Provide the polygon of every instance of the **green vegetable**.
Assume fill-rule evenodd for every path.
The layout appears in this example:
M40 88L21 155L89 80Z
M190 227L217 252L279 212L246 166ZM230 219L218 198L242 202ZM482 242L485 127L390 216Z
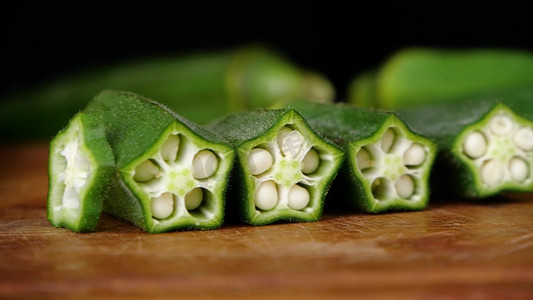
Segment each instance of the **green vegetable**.
M233 149L214 134L199 126L180 117L156 102L128 92L104 91L95 97L89 104L86 110L100 116L115 157L116 169L115 175L110 183L110 190L104 202L104 211L135 224L150 233L164 232L178 229L211 229L219 227L223 223L224 209L224 195L234 155Z
M461 50L446 50L413 48L401 51L393 56L383 65L372 79L368 73L364 73L353 81L348 102L358 105L367 106L367 102L372 102L374 107L389 109L399 109L425 105L431 103L439 103L466 96L473 97L490 92L503 92L533 86L533 54L529 52L489 49ZM368 92L369 88L375 92Z
M340 149L323 140L312 131L304 120L296 111L288 109L279 110L257 110L237 113L211 123L208 127L224 135L236 149L237 159L233 180L233 186L239 189L233 203L228 203L244 222L254 225L263 225L282 220L291 221L318 221L322 213L325 194L343 160L343 154Z
M72 74L47 83L42 86L3 97L0 107L0 134L6 139L48 138L55 134L75 113L84 108L93 96L104 89L128 90L160 101L190 120L195 122L204 123L231 112L257 107L267 107L302 97L317 101L331 101L334 96L334 91L330 83L320 75L299 69L283 57L272 51L258 47L249 47L237 50L215 53L206 53L175 57L163 57L129 62Z
M96 227L102 210L102 203L108 191L108 183L113 176L114 164L114 159L112 151L105 138L105 132L101 124L101 119L96 115L88 113L79 113L72 118L67 127L54 138L51 143L49 161L49 187L47 209L48 219L53 226L64 227L77 232L93 231Z
M498 97L491 97L490 100L474 99L468 101L463 99L452 102L413 109L399 111L400 116L415 130L430 137L438 143L440 153L435 172L439 177L435 180L439 188L445 192L451 192L462 197L488 197L503 191L533 191L533 174L530 169L533 161L533 108L532 104L533 92L530 90L522 92L505 93Z
M428 180L431 168L436 152L436 146L429 140L413 132L397 117L392 113L343 105L300 103L294 103L292 106L299 111L308 122L312 128L324 137L333 141L344 149L346 156L346 160L338 180L333 189L340 189L338 199L365 211L375 213L390 210L416 210L425 208L428 202L429 194Z

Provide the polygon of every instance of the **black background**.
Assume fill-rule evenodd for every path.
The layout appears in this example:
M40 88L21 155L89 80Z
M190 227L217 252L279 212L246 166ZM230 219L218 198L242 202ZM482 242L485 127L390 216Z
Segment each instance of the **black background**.
M342 96L347 83L358 72L377 65L393 52L407 46L424 46L456 48L488 47L533 49L533 11L527 4L517 5L505 1L469 3L444 1L406 2L354 2L348 3L331 1L323 2L301 1L284 2L270 1L159 1L51 2L22 2L5 5L0 13L2 25L2 54L1 58L3 77L0 93L6 92L31 85L80 68L142 56L228 48L254 42L262 42L280 50L298 64L320 71L330 78Z

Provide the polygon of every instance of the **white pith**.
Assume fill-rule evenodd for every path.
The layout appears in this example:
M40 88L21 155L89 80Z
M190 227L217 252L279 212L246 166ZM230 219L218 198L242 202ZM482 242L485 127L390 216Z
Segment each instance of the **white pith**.
M531 169L530 164L533 158L533 128L518 123L513 116L504 111L500 111L491 117L491 118L483 127L472 130L464 135L463 140L459 141L461 143L463 152L466 156L475 166L482 185L487 188L494 189L507 184L530 185L532 180L530 173ZM474 143L470 142L474 134L483 136L485 143ZM477 155L471 155L471 153L477 153Z
M81 204L80 195L82 188L86 185L91 173L91 166L88 158L81 149L81 132L77 123L71 127L69 134L69 138L62 148L59 150L59 154L64 160L64 167L58 174L58 182L64 185L61 205L55 206L54 210L59 212L62 208L73 209L79 209Z
M412 201L419 201L423 195L422 190L416 187L422 186L422 176L427 167L424 163L428 159L429 147L423 145L408 138L399 127L391 126L384 131L377 142L367 144L361 147L356 154L356 165L370 187L374 199L380 201L386 201L394 199L400 199Z
M140 165L149 161L158 168L158 172L149 180L136 182L143 191L151 198L152 216L156 223L162 220L173 220L188 216L196 209L202 207L208 193L214 193L217 183L216 176L219 165L218 158L214 151L198 146L189 138L178 132L172 132L165 140L156 153L147 160L140 162L130 175L135 179L142 170L138 169ZM210 212L204 210L201 214L209 219ZM172 198L172 204L168 199L170 194ZM180 139L176 143L176 137ZM143 173L143 177L148 175Z
M323 177L319 173L321 164L328 161L333 161L333 156L320 151L297 130L293 129L289 125L281 128L275 138L252 149L248 155L248 170L254 178L256 190L254 196L257 212L286 209L307 212L312 212L310 190L319 184ZM262 152L255 149L267 150L271 158L264 155L255 155ZM260 167L249 164L259 162ZM257 173L258 169L265 170Z

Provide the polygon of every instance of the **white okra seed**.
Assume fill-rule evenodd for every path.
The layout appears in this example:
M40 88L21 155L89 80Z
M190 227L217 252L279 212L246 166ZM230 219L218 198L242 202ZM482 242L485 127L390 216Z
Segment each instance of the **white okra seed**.
M413 179L410 175L404 174L397 179L395 184L395 188L397 192L398 195L402 198L407 199L413 195L415 190L415 184Z
M523 159L518 157L513 157L510 161L509 166L509 170L512 180L516 182L523 182L528 177L529 173L529 166L527 162Z
M160 153L161 153L162 158L166 161L175 161L176 159L180 143L180 138L176 135L170 135L163 145L162 145Z
M320 159L318 153L312 147L307 153L303 159L301 163L301 170L304 174L308 174L312 173L318 169L320 163Z
M494 160L489 160L482 165L481 170L481 178L484 183L490 186L493 186L499 184L502 180L504 176L504 168L501 162Z
M404 153L403 157L403 161L404 165L409 166L417 166L421 164L425 161L426 157L426 152L424 148L421 144L417 143L413 143Z
M282 149L283 141L286 136L292 131L293 131L291 128L287 127L282 127L278 133L277 138L277 143L279 147L280 151Z
M516 145L523 150L528 151L533 149L533 130L529 127L523 127L518 130L514 135L513 140Z
M487 149L487 142L484 134L478 131L474 131L468 135L463 144L463 152L468 156L472 158L476 158L480 157L486 153Z
M164 219L169 217L172 213L174 209L174 201L172 193L166 192L159 196L160 197L155 197L151 199L151 211L154 218L160 219Z
M298 185L295 185L290 188L288 196L288 204L289 208L296 210L300 210L304 208L309 204L310 196L308 190Z
M251 150L251 151L248 157L248 167L252 175L258 175L263 173L272 167L273 163L273 158L270 152L264 149L260 148L255 148Z
M381 139L381 147L384 152L390 152L395 141L396 135L393 129L389 128L388 128L384 134Z
M193 210L199 207L201 204L203 200L203 193L201 188L195 188L189 192L185 197L185 205L187 210Z
M193 177L197 179L204 179L209 177L214 174L218 167L218 161L217 157L214 153L209 150L202 150L195 155L192 165L192 169Z
M136 167L134 176L134 180L138 182L143 182L151 180L158 176L159 170L159 168L149 160L146 160L140 164Z
M281 146L281 152L286 156L292 158L296 157L301 151L303 146L304 141L305 139L298 131L294 130L285 135L285 136L282 141Z
M255 195L255 206L262 210L269 210L273 209L276 205L278 201L278 197L277 188L275 182L271 181L267 181L260 184L257 188Z
M360 170L363 170L369 168L373 166L373 160L371 155L369 151L365 148L361 148L356 155L357 165Z
M511 118L509 116L505 115L499 115L497 116L496 116L491 120L489 125L492 132L493 133L498 136L503 136L509 133L510 133L513 128L513 122Z

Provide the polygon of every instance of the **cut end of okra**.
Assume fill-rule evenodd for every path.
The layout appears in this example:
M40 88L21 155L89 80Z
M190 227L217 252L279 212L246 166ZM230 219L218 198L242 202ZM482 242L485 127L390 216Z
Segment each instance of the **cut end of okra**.
M370 212L378 212L393 209L423 209L427 204L429 191L428 180L431 166L435 156L436 148L432 142L411 132L397 117L391 115L383 125L381 130L369 138L351 143L352 157L349 162L355 171L355 175L362 184L363 192L367 199L361 199L364 203L363 207Z
M488 196L507 189L529 191L533 190L533 177L531 173L531 164L533 160L533 122L519 117L510 109L503 105L499 105L494 108L481 120L466 128L458 138L454 147L454 152L470 169L475 179L477 196Z
M126 168L127 181L132 185L137 197L141 200L144 211L147 231L152 233L169 231L181 228L191 228L210 229L219 227L223 221L224 207L224 193L233 157L231 147L210 142L198 136L176 122L165 132L152 148Z
M323 206L323 197L327 187L336 173L342 161L342 152L337 148L325 142L312 132L301 118L294 113L290 113L282 122L263 136L251 141L240 151L244 157L240 160L244 166L250 198L246 210L249 214L248 220L251 224L258 225L268 224L280 220L315 221L320 218Z
M111 149L105 141L105 136L103 130L99 130L90 116L78 114L70 122L67 128L56 136L51 143L49 169L48 219L55 227L65 227L77 232L94 231L101 213L106 183L109 179L113 163L113 158Z

